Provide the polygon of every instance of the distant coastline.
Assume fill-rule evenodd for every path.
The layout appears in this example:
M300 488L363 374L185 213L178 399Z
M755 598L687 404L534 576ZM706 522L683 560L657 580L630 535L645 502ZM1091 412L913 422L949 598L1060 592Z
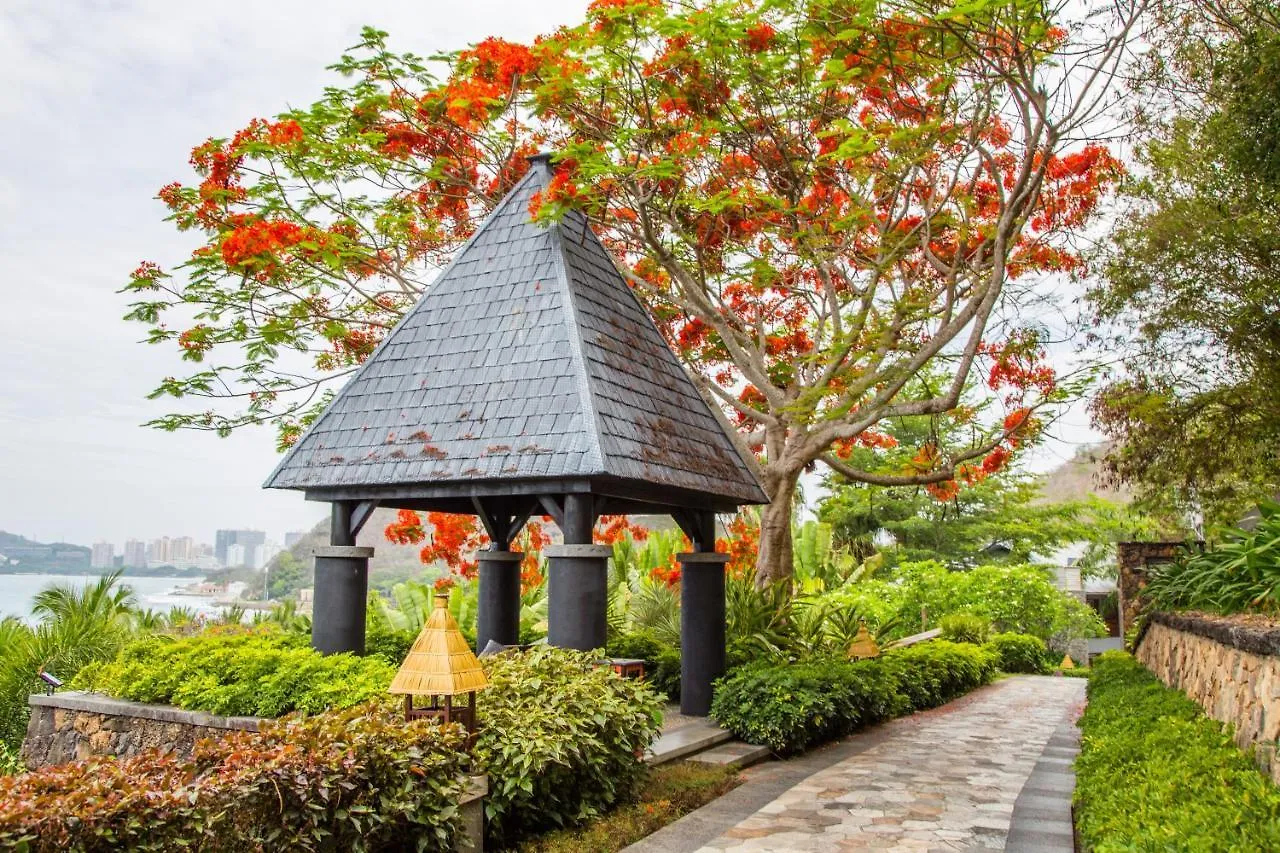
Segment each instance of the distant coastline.
M0 566L0 575L53 576L101 576L114 571L109 569L66 566L33 568L16 565ZM208 569L191 568L183 569L169 567L143 568L130 567L122 570L121 576L125 578L134 577L147 577L185 579L202 578L209 573Z

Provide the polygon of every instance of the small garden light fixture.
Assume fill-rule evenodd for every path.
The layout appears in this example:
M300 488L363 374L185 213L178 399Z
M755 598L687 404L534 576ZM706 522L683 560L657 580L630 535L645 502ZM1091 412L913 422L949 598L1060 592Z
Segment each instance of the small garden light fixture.
M52 674L47 672L42 667L38 672L38 677L46 684L46 693L51 696L56 689L63 686L63 681Z

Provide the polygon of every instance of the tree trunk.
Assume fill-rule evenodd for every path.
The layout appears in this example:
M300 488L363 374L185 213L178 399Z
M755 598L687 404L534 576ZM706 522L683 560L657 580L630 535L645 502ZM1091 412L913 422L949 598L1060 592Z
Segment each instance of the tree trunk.
M761 526L756 571L757 584L761 586L774 581L790 578L793 574L792 515L797 476L782 476L765 486L770 503L761 508Z

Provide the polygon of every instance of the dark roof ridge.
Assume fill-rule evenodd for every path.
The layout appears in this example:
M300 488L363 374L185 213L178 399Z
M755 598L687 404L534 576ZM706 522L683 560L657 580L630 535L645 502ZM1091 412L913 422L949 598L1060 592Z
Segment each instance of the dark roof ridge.
M603 425L590 385L590 379L583 350L584 346L583 335L575 293L568 274L568 260L565 256L563 244L565 235L558 221L553 221L548 226L550 237L555 248L556 273L569 326L569 342L576 375L579 396L584 410L589 416L594 427L590 433L593 469L601 474L606 472L605 456L601 440Z

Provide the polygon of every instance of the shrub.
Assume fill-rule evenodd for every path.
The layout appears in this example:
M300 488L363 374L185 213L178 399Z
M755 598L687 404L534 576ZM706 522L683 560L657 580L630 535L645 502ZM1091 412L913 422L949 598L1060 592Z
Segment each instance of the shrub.
M991 679L995 672L995 655L980 648L940 641L888 653L877 659L858 661L832 659L785 665L762 662L735 671L718 683L711 714L723 726L747 742L766 745L780 755L793 754L827 740L842 736L862 727L912 710L936 706Z
M294 711L313 713L357 705L384 694L396 670L379 656L361 658L346 654L325 656L305 646L305 638L265 629L224 633L209 633L178 639L158 635L127 645L112 663L87 667L74 680L72 686L135 701L166 704L223 715L279 716Z
M1050 663L1048 649L1044 641L1037 637L1013 633L994 634L987 643L988 647L997 656L999 669L1008 673L1021 673L1042 674L1050 671Z
M958 612L943 617L940 621L939 626L942 638L955 642L963 642L980 645L986 642L990 632L991 625L989 620L982 616L966 612Z
M1107 652L1096 659L1088 686L1089 702L1082 719L1083 749L1076 763L1077 785L1074 796L1077 827L1087 849L1101 852L1127 850L1280 850L1280 792L1234 744L1222 725L1205 717L1199 706L1178 691L1167 688L1125 652Z
M645 773L644 754L661 725L662 699L641 681L621 679L608 668L594 665L595 655L542 646L526 652L509 652L484 659L491 686L479 694L482 725L474 750L477 765L490 775L490 793L485 802L490 836L497 844L510 844L524 834L581 823L634 794Z
M665 695L670 702L678 701L680 696L680 678L681 662L680 651L658 640L649 630L638 630L618 635L608 641L606 652L609 657L640 659L646 662L646 682L656 691Z
M367 629L366 635L365 650L367 656L377 655L393 666L398 668L405 658L417 635L407 630L399 630L382 625Z
M900 691L909 701L910 708L920 710L939 706L991 680L997 672L997 657L985 648L941 640L887 652L883 658L883 665L891 671L897 679Z
M49 767L20 776L0 778L0 848L37 851L112 850L163 851L185 849L240 852L247 849L350 850L453 849L460 826L456 803L462 791L466 756L459 751L461 730L424 721L409 723L385 706L370 705L304 719L293 718L266 726L260 733L238 732L199 742L189 761L154 749L125 760L97 758Z
M1031 634L1047 641L1056 634L1076 636L1105 636L1105 627L1092 609L1057 589L1048 570L1040 565L984 565L965 572L951 571L937 562L904 564L900 571L900 613L906 634L918 624L922 606L934 624L947 614L969 612L988 618L997 631Z
M25 768L18 753L1 740L0 743L0 776L16 774L23 772Z

